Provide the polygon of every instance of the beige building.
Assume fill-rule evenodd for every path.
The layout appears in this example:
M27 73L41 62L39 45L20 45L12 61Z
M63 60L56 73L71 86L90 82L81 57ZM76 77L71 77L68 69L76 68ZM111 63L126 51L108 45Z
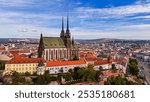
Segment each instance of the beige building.
M10 74L14 71L19 72L17 73L21 73L30 72L28 73L32 74L37 71L37 68L40 61L45 61L43 59L39 58L25 58L19 57L15 57L13 58L5 64L5 69L4 74Z

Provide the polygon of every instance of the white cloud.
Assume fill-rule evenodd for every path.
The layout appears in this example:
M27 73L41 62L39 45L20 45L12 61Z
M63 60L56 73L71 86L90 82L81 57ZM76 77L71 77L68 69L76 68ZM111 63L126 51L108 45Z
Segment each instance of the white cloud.
M15 38L22 38L20 37L29 38L39 38L39 37L42 32L44 36L59 36L60 32L60 29L53 28L49 28L38 26L33 25L29 24L31 25L21 24L23 25L19 24L12 24L7 25L0 25L0 32L1 30L0 34L2 38L8 38L6 37Z
M138 31L134 31L134 32L130 30L128 31L129 30L119 31L110 32L112 31L108 32L109 31L102 31L98 30L100 31L96 30L98 31L93 30L89 31L90 30L81 30L83 31L77 30L79 31L75 30L77 31L72 31L72 32L75 36L75 38L82 39L92 39L107 38L111 38L126 39L149 39L150 37L150 33L149 35L150 30L148 31L143 30L139 31L138 29Z
M32 4L33 2L32 1L34 0L0 0L0 5L7 6L22 6Z
M53 5L57 5L58 7L59 3L62 3L66 1L67 0L0 0L0 6L11 7L17 7L28 6L26 7L31 6L36 6L47 5L52 6Z
M43 14L45 13L29 13L25 12L27 13L23 12L9 11L4 11L0 10L0 18L10 18L14 17L15 19L15 17L22 18L36 18L49 19L58 19L62 18L59 16L51 15L47 13Z
M150 3L150 0L138 0L134 3L137 4L143 4Z
M141 25L123 26L118 29L124 29L120 31L112 31L94 30L78 28L70 28L72 36L76 39L90 39L107 38L112 38L129 39L149 39L150 37L150 33L149 35L150 29L150 25L143 25L145 24ZM6 38L8 37L13 38L39 38L41 33L42 32L44 36L59 36L60 32L61 29L51 28L44 27L40 26L22 24L23 25L18 24L14 24L10 25L11 24L7 25L0 25L0 33L1 37Z
M150 29L150 24L138 24L136 25L130 25L126 26L128 25L120 27L121 28L126 29L130 30L128 29L133 30L139 30L140 31L141 30L146 31L146 30L150 31L149 27Z
M137 24L139 25L130 24L130 22L122 21L113 21L116 23L111 23L111 18L120 18L132 15L144 13L150 13L150 4L148 3L146 4L139 4L127 6L114 7L108 8L90 8L81 7L74 10L76 11L71 11L71 16L76 19L74 19L70 20L74 23L72 29L71 27L71 32L74 37L79 39L82 38L84 39L87 38L93 39L98 38L122 38L129 39L127 38L134 39L149 39L150 37L149 31L150 25L148 24ZM60 25L61 27L61 17L58 11L56 14L47 11L45 12L35 13L31 13L27 11L26 12L22 11L21 12L17 11L9 11L2 9L0 11L0 24L1 22L0 29L0 33L1 37L26 37L39 38L41 31L46 36L59 36L61 28L56 29ZM32 4L34 0L0 0L1 4L0 5L6 5L19 6L23 5ZM133 18L145 19L150 18L150 16L137 16ZM105 18L110 19L110 21L102 20L96 18ZM47 27L46 24L50 24L48 26L52 25L52 26L57 24L56 28L52 27ZM66 1L64 0L57 0L57 2ZM55 0L51 0L51 1L56 3ZM78 2L77 5L80 5L80 2ZM92 20L87 19L87 18L91 18ZM52 2L50 5L53 4ZM94 30L97 29L99 30Z
M121 6L120 7L104 8L98 8L84 7L80 7L76 9L80 14L80 15L84 16L86 15L90 15L86 17L92 16L91 17L107 18L113 18L111 17L115 18L118 17L116 18L124 17L136 14L145 13L150 13L150 3L146 4L140 5L138 5Z
M147 16L139 16L133 18L135 19L150 19L150 15L145 15Z
M15 11L4 11L0 10L0 23L4 25L7 24L29 24L31 23L36 25L34 26L39 25L41 25L46 26L45 22L47 23L47 21L52 22L50 23L52 26L56 23L53 21L57 20L60 20L61 23L61 16L54 15L41 13L36 14L34 13L17 12ZM44 23L45 25L43 25Z

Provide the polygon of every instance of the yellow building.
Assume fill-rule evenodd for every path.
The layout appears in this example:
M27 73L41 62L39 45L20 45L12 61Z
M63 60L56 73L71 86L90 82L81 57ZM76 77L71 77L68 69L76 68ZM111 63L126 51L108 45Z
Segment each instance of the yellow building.
M37 71L38 63L41 61L45 61L43 59L39 58L23 58L19 56L13 58L5 64L5 69L4 74L10 74L14 71L19 72L17 73L21 73L30 72L28 73L32 74Z

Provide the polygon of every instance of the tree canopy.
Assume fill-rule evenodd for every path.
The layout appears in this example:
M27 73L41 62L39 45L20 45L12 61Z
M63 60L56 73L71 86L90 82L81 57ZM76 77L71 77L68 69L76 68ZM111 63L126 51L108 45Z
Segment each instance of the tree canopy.
M119 76L116 77L110 77L107 79L108 80L103 83L106 85L133 85L138 84L131 81L128 81L125 77Z
M138 68L138 63L136 59L130 59L129 62L129 68L130 72L132 75L136 75L137 76L139 71Z

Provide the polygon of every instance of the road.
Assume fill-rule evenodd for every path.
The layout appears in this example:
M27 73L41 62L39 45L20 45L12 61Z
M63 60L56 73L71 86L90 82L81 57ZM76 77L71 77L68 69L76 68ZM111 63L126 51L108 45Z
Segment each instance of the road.
M150 62L148 62L138 61L140 72L142 73L146 80L147 84L149 84L150 86Z

